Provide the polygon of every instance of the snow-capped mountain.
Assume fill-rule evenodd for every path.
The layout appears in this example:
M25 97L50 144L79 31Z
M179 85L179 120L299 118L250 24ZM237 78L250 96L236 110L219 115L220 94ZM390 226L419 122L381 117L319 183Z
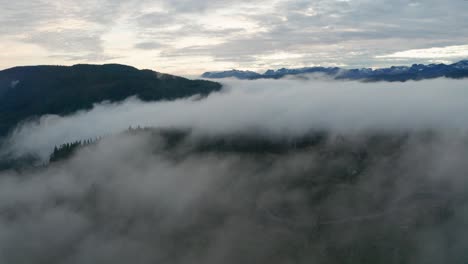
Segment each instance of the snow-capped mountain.
M291 69L282 68L277 70L268 70L263 73L259 73L251 71L232 70L228 71L206 72L202 74L203 78L217 79L226 78L232 78L252 80L255 79L279 79L289 75L295 75L315 73L324 74L335 79L344 79L370 81L401 81L426 79L442 77L453 78L464 78L468 77L468 60L463 60L449 65L443 64L431 64L427 65L419 64L414 64L411 66L394 66L387 68L373 69L369 68L353 69L347 69L336 67L311 67Z

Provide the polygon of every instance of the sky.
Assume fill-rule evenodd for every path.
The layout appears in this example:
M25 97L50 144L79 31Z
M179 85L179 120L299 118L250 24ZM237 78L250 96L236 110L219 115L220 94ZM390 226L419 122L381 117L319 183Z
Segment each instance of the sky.
M294 0L245 1L241 0L79 0L0 0L0 69L21 65L51 64L56 65L120 63L163 72L182 75L198 75L206 71L236 69L260 71L284 67L328 66L353 67L384 67L392 65L406 65L414 63L448 63L468 58L468 0L391 0Z

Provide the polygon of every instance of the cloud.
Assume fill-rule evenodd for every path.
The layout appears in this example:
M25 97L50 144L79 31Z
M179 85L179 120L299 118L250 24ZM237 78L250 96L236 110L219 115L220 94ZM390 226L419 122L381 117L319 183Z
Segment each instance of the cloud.
M206 97L155 103L146 103L134 98L118 104L102 103L89 110L66 116L46 116L20 125L4 146L15 155L36 153L46 160L54 145L101 136L106 136L94 144L81 148L68 159L36 168L0 172L0 263L29 263L34 262L70 264L87 263L209 263L318 263L369 262L454 263L466 256L467 188L468 123L463 113L468 111L466 81L441 79L401 83L363 83L325 80L323 76L309 75L289 79L248 81L226 80L224 91ZM137 125L188 131L186 137L169 137L157 130L123 133L128 127ZM298 148L297 141L321 131L318 143ZM265 142L288 145L286 151L264 152Z
M100 36L97 32L84 31L80 29L78 30L66 30L58 32L38 32L28 37L27 42L36 44L41 46L49 50L56 52L73 52L78 55L81 52L103 52Z
M410 259L412 263L452 262L465 256L466 243L466 193L467 179L463 176L467 169L465 158L468 153L462 142L467 142L466 134L447 137L437 134L432 138L423 134L388 134L378 140L365 133L330 138L323 146L273 155L261 155L226 152L198 152L193 150L194 141L188 141L174 148L170 148L163 137L143 133L107 137L95 145L83 148L69 160L32 171L0 172L0 262L9 263L43 262L68 264L97 262L104 263L127 263L137 261L144 264L163 261L169 263L281 263L291 261L341 263L346 260L371 259L384 263L397 259L403 262ZM454 248L446 239L457 242ZM369 155L355 155L360 150ZM352 178L350 173L359 173Z
M20 48L24 42L32 43L46 49L46 54L40 57L45 60L66 50L72 56L86 48L93 54L98 50L102 57L120 57L115 62L132 64L142 68L154 67L153 61L163 62L170 61L167 66L160 63L159 71L199 74L203 71L228 69L232 67L255 70L263 70L274 67L299 67L313 65L346 65L350 67L379 67L394 64L396 58L384 56L410 50L457 46L467 43L467 33L461 22L466 20L467 1L454 1L444 2L432 0L423 2L402 0L390 2L361 0L357 1L286 1L282 0L270 1L197 1L183 0L177 1L89 0L82 2L71 0L54 2L43 0L25 1L4 1L0 21L2 25L0 43L15 41ZM399 64L426 63L435 58L406 56L397 58ZM301 57L291 59L261 60L267 57L283 53L299 54ZM156 52L152 49L140 49L138 43L160 43L164 45ZM114 39L118 37L120 48L115 48L116 43L100 41L105 38ZM9 59L3 67L16 66ZM459 57L448 56L444 60L453 61Z
M61 59L65 60L66 61L81 61L89 63L96 62L105 62L110 60L114 60L123 57L116 56L112 56L104 54L97 52L99 53L87 53L83 55L79 55L61 54L51 55L50 58Z
M159 43L155 42L141 42L136 44L135 47L139 49L149 49L147 50L158 49L162 47L163 46Z
M452 58L459 59L468 57L468 45L456 45L458 46L437 47L425 49L416 49L397 52L391 54L385 55L376 56L376 58L395 58L418 59L450 59Z
M467 131L468 124L461 113L468 110L467 94L465 81L444 79L399 83L390 83L386 82L372 83L329 81L320 78L296 79L244 81L230 80L224 83L225 91L213 94L202 100L192 99L153 103L145 103L134 98L118 104L105 103L96 105L91 111L80 112L70 116L44 116L33 122L25 123L18 127L8 140L9 149L17 154L36 153L46 159L55 145L80 140L118 133L125 130L130 126L139 126L191 128L203 134L213 134L240 133L257 130L273 136L299 136L312 130L331 130L337 133L350 134L361 131L397 131L435 129L454 131Z
M61 61L74 60L69 58L75 58L79 61L86 61L86 59L77 59L81 56L91 56L103 58L109 57L101 40L102 35L111 30L112 25L120 15L120 10L126 1L102 1L88 0L79 2L71 0L59 1L36 0L30 1L18 0L20 1L0 1L0 4L4 7L1 12L0 21L2 25L0 43L15 41L17 47L23 47L22 43L33 44L43 49L46 54L39 60L55 62L50 64L54 64L63 53L68 53ZM36 56L31 56L31 62L26 64L32 64L37 60ZM13 64L4 66L18 66Z
M0 172L0 263L208 263L458 263L466 261L467 194L466 157L468 99L465 81L440 79L428 81L399 83L368 83L328 81L316 76L302 76L298 79L245 81L231 80L225 82L225 91L202 99L194 98L170 102L146 103L134 98L118 104L100 103L92 109L69 116L46 116L20 125L1 149L15 156L33 152L46 161L54 146L67 142L105 136L99 143L80 150L69 160L30 170ZM157 61L160 67L174 72L238 67L256 69L332 64L355 66L385 66L397 60L402 63L427 62L436 58L450 61L465 55L468 30L462 23L467 20L466 1L390 1L379 0L255 1L142 1L88 0L84 1L0 0L0 46L8 50L2 67L39 62L95 61L118 60L145 68ZM220 136L248 135L277 142L297 139L312 130L326 130L329 134L323 145L268 155L227 151L197 151L198 140ZM131 125L167 128L191 128L190 138L173 148L159 135L141 133L135 135L119 134ZM105 40L120 39L111 48Z

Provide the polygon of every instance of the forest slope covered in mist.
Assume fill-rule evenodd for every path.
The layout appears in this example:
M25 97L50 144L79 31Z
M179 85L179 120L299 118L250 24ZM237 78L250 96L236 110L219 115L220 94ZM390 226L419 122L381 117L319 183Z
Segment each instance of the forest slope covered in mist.
M238 263L386 263L393 264L462 263L466 262L468 205L468 123L464 114L468 111L468 91L464 80L439 79L405 83L342 81L312 78L250 81L234 80L223 81L223 90L203 96L153 102L131 97L121 101L98 103L85 110L63 115L44 115L19 124L2 142L0 155L7 164L0 173L0 263L90 263Z
M87 110L92 108L93 104L105 101L115 102L122 101L131 96L136 96L145 101L171 100L199 95L204 96L215 91L222 89L219 83L201 80L191 80L171 75L159 73L149 70L139 70L129 66L113 64L105 65L77 65L69 67L63 66L35 66L17 67L0 71L0 135L4 135L20 122L28 118L37 117L47 114L63 115L70 114L79 110Z

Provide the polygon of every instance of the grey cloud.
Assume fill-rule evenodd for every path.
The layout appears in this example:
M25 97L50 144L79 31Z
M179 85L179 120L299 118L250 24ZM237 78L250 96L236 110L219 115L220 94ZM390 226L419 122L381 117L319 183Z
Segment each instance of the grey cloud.
M466 253L467 188L468 123L462 113L468 111L466 81L441 79L407 83L368 83L328 81L313 75L298 79L245 81L227 80L224 91L202 99L195 98L170 102L144 103L134 98L120 104L101 103L90 110L63 117L47 116L19 127L9 140L11 150L17 154L34 152L47 157L54 145L106 135L102 140L80 149L69 159L31 170L0 172L0 263L29 263L34 262L72 264L95 262L104 263L222 263L335 263L367 261L425 263L457 263ZM320 145L271 154L245 153L232 151L200 150L196 147L219 138L235 139L240 136L291 144L308 133L325 130L328 134ZM128 127L136 125L189 130L188 136L175 146L158 133L149 132L123 133Z
M447 3L438 1L426 2L413 6L411 1L390 2L386 1L288 1L279 4L273 14L246 15L261 25L268 31L256 34L233 38L218 45L172 51L176 54L202 54L208 56L213 56L215 60L225 61L229 62L234 61L242 65L252 65L249 56L285 51L303 54L303 62L311 62L315 64L325 64L339 60L345 64L361 67L383 63L374 59L375 55L416 48L423 48L447 45L458 45L467 41L465 34L459 34L467 27L460 27L460 21L466 20L466 14L457 10L467 5L461 1ZM345 46L341 50L329 47L324 55L315 52L318 46L331 45ZM309 7L317 13L312 16L306 16L300 13ZM298 64L296 60L284 64L291 67ZM363 50L366 51L366 55L350 56ZM279 16L286 17L288 21L280 21ZM404 61L405 65L412 62ZM198 32L195 28L194 33Z
M135 19L135 20L142 29L149 29L153 28L157 29L157 28L172 24L176 21L177 21L177 15L175 14L159 12L153 12L151 13L147 13L140 15L133 19Z
M299 64L327 64L339 61L343 64L364 67L391 63L391 60L376 60L375 56L404 50L440 46L460 45L467 42L467 27L462 24L467 20L467 12L460 12L468 6L467 1L437 1L433 0L419 2L406 0L392 1L369 1L365 0L347 1L297 1L257 2L253 5L247 1L191 1L187 0L167 1L158 1L164 10L146 13L146 7L153 2L126 0L112 1L108 0L66 1L56 4L46 1L4 1L0 22L3 26L0 32L13 36L19 33L26 36L25 41L33 39L35 43L49 47L53 39L70 39L74 38L93 49L102 48L96 41L118 21L133 27L140 43L156 41L163 44L172 43L182 35L209 38L223 38L225 43L209 46L184 48L164 47L162 55L169 59L173 54L201 55L212 58L216 61L233 62L250 68L258 66L250 59L256 55L262 55L285 51L302 54L303 59L289 62L277 62L292 67ZM209 30L198 24L195 17L221 13L220 11L229 11L226 16L236 15L240 19L247 19L261 27L262 31L248 34L245 29ZM69 36L67 32L58 33L49 40L37 29L42 25L49 24L60 18L79 18L96 24L95 28L77 31L74 37ZM57 41L53 46L62 50L67 49L66 42ZM180 29L169 31L160 30L178 25ZM327 46L326 52L315 52L318 48ZM269 6L270 9L256 9L255 5L260 7ZM80 44L76 44L70 47L81 49ZM412 61L402 60L406 65ZM309 15L303 12L311 10Z
M89 52L103 52L103 50L99 32L94 32L79 30L67 30L59 32L38 32L31 35L25 40L28 42L33 43L41 46L54 52Z
M84 1L74 1L70 0L58 2L40 1L41 0L28 1L20 0L18 1L5 1L2 5L3 7L0 22L3 25L0 31L5 30L5 34L12 35L21 35L16 40L38 45L48 50L52 56L65 52L72 53L89 53L100 54L97 56L106 57L101 40L101 36L110 29L111 26L120 15L121 7L125 3L130 5L131 1L109 1L105 0L101 1L94 0ZM60 22L65 19L76 19L87 22L92 23L92 28L68 29L63 29ZM44 31L43 27L48 28Z
M141 49L147 50L158 49L164 46L159 43L155 42L140 42L135 45L136 48Z
M143 264L159 262L176 263L281 263L291 261L309 263L314 261L336 263L370 258L385 261L412 259L411 263L429 263L452 262L465 256L467 208L466 192L467 180L462 174L468 169L464 158L468 154L465 147L466 137L457 133L450 135L437 134L433 140L411 133L391 157L371 139L367 142L366 133L330 138L323 147L274 155L257 156L228 153L191 153L191 140L174 150L166 147L164 139L144 134L109 136L96 144L82 149L70 159L35 171L0 173L0 261L7 263L24 263L37 262L74 264L83 262L118 263L138 262ZM341 176L355 165L353 150L347 154L346 148L364 146L376 148L359 176L351 183ZM443 237L457 242L454 248Z
M1 34L9 34L28 33L35 30L34 28L48 20L55 12L51 4L46 1L39 0L25 1L15 1L1 0L0 4L2 7L2 14L0 17L0 22L2 26L0 30Z
M224 8L228 6L237 5L245 3L249 3L251 1L243 0L201 0L197 1L187 0L163 0L163 2L168 9L174 12L189 13L202 13L212 11L218 9ZM259 1L259 4L263 4L267 1Z
M87 62L103 62L118 59L123 57L118 56L114 56L108 55L101 53L87 53L83 55L80 55L59 54L49 56L49 57L54 58L60 58L66 60L64 61L78 62L76 61Z
M95 22L102 25L108 25L114 22L117 17L119 17L122 5L126 3L131 5L132 1L96 0L89 0L81 1L67 0L59 2L52 2L44 0L22 0L14 1L2 0L0 3L3 6L1 20L3 26L2 29L7 30L19 30L15 33L26 33L35 32L38 26L42 26L47 23L66 18L78 18L87 21ZM60 25L55 26L60 27Z
M364 130L391 131L430 129L435 128L464 131L468 129L468 123L460 113L467 109L465 81L442 79L426 81L399 83L370 83L329 81L313 78L309 80L294 79L290 80L225 81L226 92L211 95L203 100L182 100L158 103L143 103L135 99L130 99L120 104L100 104L95 106L93 110L65 117L45 116L38 120L19 126L9 140L9 149L17 154L36 153L46 159L55 145L73 141L117 133L126 130L130 125L137 126L192 128L200 133L217 134L248 131L254 128L272 135L300 135L313 129L327 129L344 133L352 133Z

